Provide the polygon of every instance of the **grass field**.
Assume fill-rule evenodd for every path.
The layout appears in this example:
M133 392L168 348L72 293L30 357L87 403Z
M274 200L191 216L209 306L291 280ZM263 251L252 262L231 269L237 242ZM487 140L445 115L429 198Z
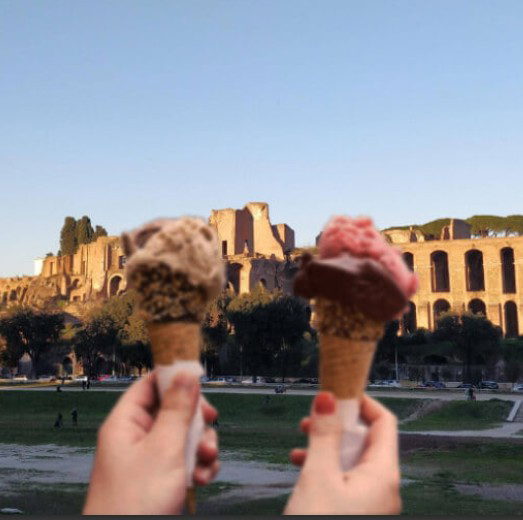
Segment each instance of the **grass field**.
M485 486L504 484L523 485L523 445L497 441L454 445L444 449L422 448L402 454L402 474L414 482L403 487L404 514L479 515L494 514L523 514L523 502L492 500L462 494L455 489L456 484L481 484ZM30 392L18 391L0 392L0 442L26 445L56 444L81 448L95 446L97 428L120 395L114 392L64 392ZM311 396L271 395L269 399L261 395L208 393L209 400L220 410L219 431L221 448L262 463L273 462L288 464L288 453L290 448L305 445L305 438L298 430L298 421L309 412ZM74 514L80 511L83 503L86 485L60 483L45 484L12 486L8 493L0 492L0 507L18 507L28 514ZM477 402L449 402L427 416L402 425L402 429L419 430L437 429L448 430L455 428L482 429L502 421L508 413L511 403L493 400ZM255 500L249 498L241 502L222 502L217 508L210 499L231 488L231 482L217 482L197 492L202 514L280 514L287 499L288 491L283 488L280 496ZM383 398L382 402L394 411L403 420L424 405L424 400ZM72 428L70 412L75 406L79 413L79 427ZM58 412L63 414L65 427L55 431L53 424ZM0 470L0 483L9 479L11 469Z
M18 391L0 392L0 443L41 444L51 443L82 447L95 445L97 429L120 395L114 392L38 392ZM243 449L266 453L266 460L282 459L278 454L263 450L275 447L274 435L282 436L275 452L284 452L285 460L289 449L298 442L303 443L303 437L298 430L298 425L301 418L309 413L311 396L272 395L267 402L265 396L244 394L213 393L206 396L219 409L220 432L222 439L222 446L228 449ZM388 398L381 400L401 418L407 417L421 404L421 400ZM65 428L58 430L52 428L58 412L63 414ZM78 411L78 427L72 428L70 412L75 406Z
M502 424L508 415L512 407L513 403L509 401L505 401L497 399L493 399L488 401L451 401L446 403L439 409L416 420L403 424L401 429L405 431L456 430L478 430L494 428Z

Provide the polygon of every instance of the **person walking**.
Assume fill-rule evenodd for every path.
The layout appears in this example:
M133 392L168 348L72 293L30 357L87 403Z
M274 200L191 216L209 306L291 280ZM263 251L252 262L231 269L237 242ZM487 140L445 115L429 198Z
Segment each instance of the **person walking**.
M82 380L82 390L84 390L85 392L86 388L87 385L85 380Z
M76 407L71 411L72 423L74 427L77 427L78 423L78 412Z
M54 426L55 429L59 429L63 428L63 417L61 413L58 413L57 417L55 421Z

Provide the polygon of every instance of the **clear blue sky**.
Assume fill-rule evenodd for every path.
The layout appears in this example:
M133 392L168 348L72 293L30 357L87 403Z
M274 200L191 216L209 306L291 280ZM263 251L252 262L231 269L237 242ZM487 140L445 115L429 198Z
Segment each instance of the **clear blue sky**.
M32 273L32 258L58 249L58 234L65 215L87 215L114 235L154 217L188 214L207 216L212 208L241 207L250 200L269 202L273 223L286 222L295 229L298 245L310 244L331 214L370 214L379 227L423 222L442 216L466 217L476 213L508 214L523 213L523 1L395 0L226 0L39 0L0 0L0 207L1 237L0 276Z

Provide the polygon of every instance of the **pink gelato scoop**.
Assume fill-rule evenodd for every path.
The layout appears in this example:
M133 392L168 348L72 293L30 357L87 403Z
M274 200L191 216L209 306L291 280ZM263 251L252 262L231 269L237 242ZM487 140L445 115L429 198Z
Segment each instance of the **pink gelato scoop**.
M398 287L408 300L415 293L418 287L418 280L416 274L410 271L403 259L401 251L391 246L379 231L374 228L372 220L367 217L352 218L345 216L335 216L328 223L323 230L319 243L319 256L323 259L334 258L346 253L357 258L369 258L376 261L393 277Z

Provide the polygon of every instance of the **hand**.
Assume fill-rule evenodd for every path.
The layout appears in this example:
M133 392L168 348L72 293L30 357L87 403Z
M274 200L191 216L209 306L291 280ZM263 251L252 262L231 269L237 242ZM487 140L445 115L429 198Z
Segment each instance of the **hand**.
M362 417L369 426L367 443L359 462L349 471L343 472L340 467L340 449L341 427L336 417L336 401L330 392L320 392L314 400L311 417L307 417L302 420L301 429L310 436L308 450L296 449L291 452L291 461L298 466L303 466L299 479L287 504L284 513L296 515L313 514L320 515L373 515L398 514L401 510L397 420L393 414L375 400L367 396L363 397L361 409Z
M171 387L166 391L159 405L153 373L132 385L121 398L99 430L97 449L86 502L83 513L101 515L124 514L128 515L179 514L182 509L186 491L185 462L184 452L188 429L197 406L200 401L205 422L210 423L216 419L217 411L200 395L198 378L188 373L179 373L174 379ZM213 479L219 468L217 438L215 430L208 426L198 447L197 464L194 473L194 484L204 485Z

